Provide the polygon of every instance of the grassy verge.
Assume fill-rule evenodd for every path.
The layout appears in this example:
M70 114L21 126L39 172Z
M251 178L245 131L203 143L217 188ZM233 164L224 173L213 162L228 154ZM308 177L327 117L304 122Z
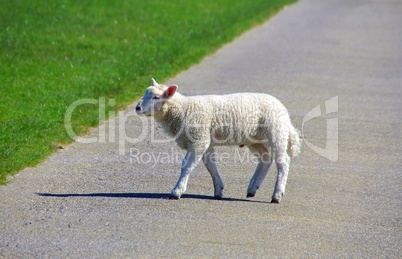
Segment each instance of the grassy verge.
M7 175L17 172L25 167L34 165L53 152L58 145L73 142L66 133L64 126L64 115L68 106L78 99L103 97L115 99L120 108L133 101L148 84L150 78L154 77L161 81L188 67L255 24L263 21L286 4L290 4L296 0L148 0L127 0L123 1L97 0L87 0L83 1L69 0L42 1L38 0L15 0L0 2L0 183L5 183ZM84 133L88 128L98 124L97 106L83 105L73 116L72 124L76 132Z

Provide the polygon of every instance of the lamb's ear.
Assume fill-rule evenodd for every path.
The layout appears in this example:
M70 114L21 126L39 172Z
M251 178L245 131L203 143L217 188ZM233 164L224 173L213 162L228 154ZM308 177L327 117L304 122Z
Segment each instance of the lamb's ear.
M172 85L170 86L165 90L163 95L165 98L169 98L173 96L177 90L178 88L178 86L176 85Z
M159 86L159 85L153 77L151 80L151 85L154 86Z

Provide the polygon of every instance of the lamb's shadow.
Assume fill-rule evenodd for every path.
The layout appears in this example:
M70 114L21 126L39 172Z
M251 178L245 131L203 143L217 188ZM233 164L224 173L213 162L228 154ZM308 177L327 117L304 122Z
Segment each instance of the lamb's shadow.
M36 195L44 197L57 197L61 198L66 197L93 197L116 198L128 198L149 199L169 199L171 195L164 193L73 193L67 194L45 193L36 193ZM211 200L215 200L214 197L205 195L187 194L183 194L180 199L190 199ZM230 201L245 202L249 202L268 203L268 202L253 200L224 197L220 201Z

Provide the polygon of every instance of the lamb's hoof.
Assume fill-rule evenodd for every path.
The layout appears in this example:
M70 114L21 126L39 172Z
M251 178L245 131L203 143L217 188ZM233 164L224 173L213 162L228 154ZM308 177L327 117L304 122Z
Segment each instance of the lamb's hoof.
M222 196L216 195L214 197L215 200L222 200Z
M271 201L272 204L279 204L280 201L277 199L273 198Z
M247 198L250 198L255 196L255 194L249 193L247 193Z
M180 197L174 196L175 195L170 195L169 199L172 200L179 200Z

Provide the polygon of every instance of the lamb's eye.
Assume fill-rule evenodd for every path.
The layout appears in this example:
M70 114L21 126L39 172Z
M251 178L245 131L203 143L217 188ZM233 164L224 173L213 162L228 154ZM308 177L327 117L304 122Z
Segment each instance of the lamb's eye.
M161 98L158 96L153 96L152 99L155 100L159 100Z

